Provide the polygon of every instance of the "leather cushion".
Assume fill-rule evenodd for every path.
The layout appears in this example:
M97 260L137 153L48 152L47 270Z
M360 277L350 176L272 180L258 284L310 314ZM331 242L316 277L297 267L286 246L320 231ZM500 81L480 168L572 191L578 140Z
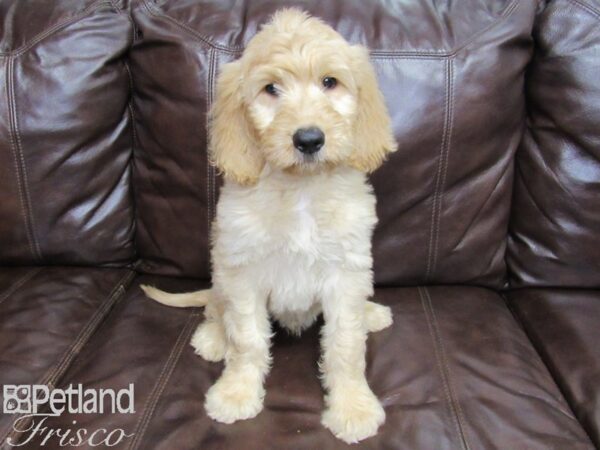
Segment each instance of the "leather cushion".
M209 232L221 181L206 159L206 114L212 103L215 78L222 64L240 56L243 46L278 7L296 5L324 19L352 42L366 44L372 51L372 57L392 118L399 149L373 177L380 220L374 239L375 276L378 284L471 283L495 287L503 286L505 277L504 258L513 175L513 155L521 135L523 120L523 73L532 51L530 35L537 1L398 2L393 5L383 1L279 2L257 0L232 3L216 1L187 1L153 2L142 0L134 4L132 14L139 34L130 55L134 82L134 108L139 145L136 151L135 177L137 205L138 242L143 272L209 278Z
M600 316L600 291L559 289L525 289L513 292L508 295L512 307L526 329L529 336L569 402L578 418L596 445L600 448L600 346L600 328L597 321Z
M81 349L123 293L125 287L135 274L125 269L104 269L53 267L21 267L17 268L0 268L0 385L42 384L50 387L55 386ZM12 424L18 416L9 414L0 414L0 444L8 438L16 439L12 430Z
M31 0L0 1L0 163L0 264L124 264L133 258L133 214L130 169L132 133L129 109L129 77L123 58L131 41L132 27L126 13L105 2L76 0L39 2Z
M375 436L355 448L417 450L470 448L593 449L592 444L576 420L542 362L501 298L493 292L478 288L433 287L378 289L375 298L393 307L394 323L390 329L368 336L368 380L386 408L387 422ZM75 419L79 425L89 430L118 427L135 436L124 442L123 447L145 449L221 449L225 448L264 449L341 449L350 447L334 438L319 422L323 406L323 393L318 377L319 339L317 325L300 338L291 337L278 329L273 347L274 363L268 378L265 410L254 419L229 425L220 424L208 419L203 408L204 394L221 372L222 364L209 363L194 354L188 340L201 319L201 310L169 308L147 299L136 285L142 282L178 292L200 287L199 283L153 277L139 277L103 325L83 349L61 383L80 383L97 388L135 386L135 414L63 415L46 422L49 427L68 427Z
M600 2L585 0L558 0L550 2L538 18L534 32L536 51L527 78L528 125L517 155L514 204L512 212L507 260L511 271L511 286L598 288L600 284L600 142L600 84L597 77L600 72Z

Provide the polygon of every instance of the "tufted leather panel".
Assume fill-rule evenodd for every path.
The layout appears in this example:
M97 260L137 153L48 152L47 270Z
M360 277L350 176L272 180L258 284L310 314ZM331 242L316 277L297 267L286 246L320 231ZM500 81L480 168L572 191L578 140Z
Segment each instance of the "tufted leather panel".
M130 172L132 130L128 107L129 79L123 58L130 43L132 31L131 23L126 14L105 1L61 1L43 2L2 0L0 4L0 172L0 263L8 264L124 264L134 257L133 238L133 212Z
M131 54L137 138L135 176L139 251L145 272L209 278L208 235L218 196L219 179L206 160L206 113L212 101L215 78L221 65L239 56L245 44L274 10L283 5L299 5L328 22L354 43L368 44L391 115L400 150L373 176L380 220L374 239L375 273L378 284L451 283L471 283L497 287L504 285L505 272L504 257L513 174L512 157L520 138L523 124L523 73L532 51L530 35L536 6L535 1L449 2L357 2L187 1L157 2L141 0L133 3L132 12L138 35Z
M529 71L527 87L528 125L517 156L517 171L514 201L510 228L508 262L511 272L510 282L513 287L532 286L582 287L595 288L600 287L600 129L600 57L600 1L556 0L549 3L538 19L534 32L537 50Z

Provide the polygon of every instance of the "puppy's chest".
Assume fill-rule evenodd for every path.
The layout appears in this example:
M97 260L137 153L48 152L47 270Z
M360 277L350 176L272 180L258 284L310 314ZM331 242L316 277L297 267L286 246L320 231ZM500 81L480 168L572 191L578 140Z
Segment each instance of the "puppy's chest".
M336 260L342 257L345 231L351 218L347 214L343 204L337 204L333 199L325 199L320 195L313 192L301 192L286 192L273 195L268 203L263 204L263 208L253 212L256 226L256 242L260 244L259 253L266 254L288 255L292 257L299 257L303 256L323 260Z
M261 180L257 186L247 189L236 186L224 186L218 206L213 253L215 263L231 266L253 265L265 268L271 266L285 270L295 268L301 271L329 266L366 267L370 265L370 239L376 220L374 196L363 175L357 172L348 171L334 176L323 175L306 180L290 179L281 174L274 174Z

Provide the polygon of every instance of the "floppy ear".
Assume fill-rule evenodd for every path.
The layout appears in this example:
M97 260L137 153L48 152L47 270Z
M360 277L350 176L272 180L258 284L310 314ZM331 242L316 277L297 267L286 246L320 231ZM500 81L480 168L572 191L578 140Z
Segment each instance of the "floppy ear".
M265 163L258 148L254 131L248 121L241 88L242 84L242 70L240 61L234 61L223 66L217 81L216 96L211 112L211 123L209 135L209 150L212 163L224 174L225 178L245 185L251 185L256 183Z
M390 118L381 92L378 87L376 75L369 59L369 52L365 47L353 45L352 49L355 55L355 69L358 91L358 114L355 129L355 148L350 160L350 164L357 169L368 173L373 171L381 165L389 152L397 150L397 144L392 131Z

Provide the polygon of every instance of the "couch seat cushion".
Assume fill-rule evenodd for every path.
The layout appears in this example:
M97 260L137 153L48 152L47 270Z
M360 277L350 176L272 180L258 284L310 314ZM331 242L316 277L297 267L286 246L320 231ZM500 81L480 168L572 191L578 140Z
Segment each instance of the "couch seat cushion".
M600 345L600 328L598 321L600 314L600 291L594 290L556 289L525 289L512 292L508 297L512 307L524 326L528 334L578 418L596 445L600 448Z
M427 450L500 448L513 449L593 449L592 445L557 388L546 368L500 296L488 290L462 287L429 287L425 288L389 288L376 291L377 300L393 306L394 326L369 337L368 380L386 408L387 420L377 436L350 448ZM192 333L202 318L202 310L170 308L146 299L138 287L141 282L172 290L184 291L199 287L199 282L143 276L135 280L123 299L82 350L63 378L61 385L83 383L85 387L123 389L133 382L135 391L135 414L66 414L48 419L45 425L51 428L120 429L131 436L123 439L115 448L168 450L177 449L338 449L350 447L334 438L320 423L324 395L318 378L319 338L318 325L299 338L290 337L283 330L277 330L273 348L274 364L267 381L266 409L254 419L227 426L208 419L203 408L204 394L221 373L222 365L206 362L194 354L189 342ZM39 442L33 439L24 448L38 448Z
M51 387L57 385L67 368L124 291L125 287L135 274L127 269L108 269L45 267L21 267L17 268L0 268L0 384L4 387L8 385L26 385L39 384ZM0 445L14 435L12 423L19 416L0 412Z

